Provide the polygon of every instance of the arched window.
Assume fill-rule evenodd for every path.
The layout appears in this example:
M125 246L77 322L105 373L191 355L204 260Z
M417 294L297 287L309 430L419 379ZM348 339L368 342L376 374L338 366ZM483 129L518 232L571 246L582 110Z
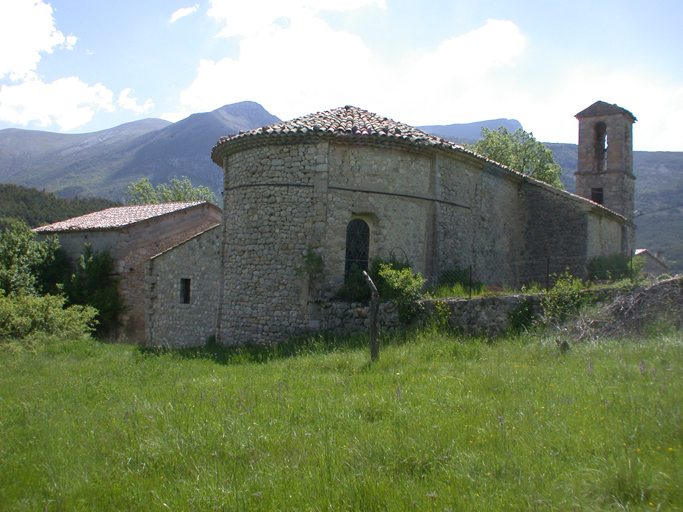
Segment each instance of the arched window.
M369 258L369 238L370 232L369 225L361 219L354 219L347 225L346 242L345 279L349 276L355 264L361 270L367 270Z
M608 145L608 139L606 125L602 122L598 122L594 127L594 151L596 167L596 172L602 172L606 170L606 161Z

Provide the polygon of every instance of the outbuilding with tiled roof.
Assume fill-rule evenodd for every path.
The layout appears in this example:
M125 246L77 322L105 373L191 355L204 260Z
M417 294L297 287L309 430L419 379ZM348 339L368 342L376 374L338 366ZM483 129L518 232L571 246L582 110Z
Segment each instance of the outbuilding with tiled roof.
M121 320L121 329L111 335L120 341L144 342L145 296L145 271L148 259L221 223L221 209L211 203L203 201L193 201L115 207L33 229L39 237L56 234L61 246L72 261L78 260L86 244L90 244L95 252L108 251L113 259L119 283L119 290L128 310Z

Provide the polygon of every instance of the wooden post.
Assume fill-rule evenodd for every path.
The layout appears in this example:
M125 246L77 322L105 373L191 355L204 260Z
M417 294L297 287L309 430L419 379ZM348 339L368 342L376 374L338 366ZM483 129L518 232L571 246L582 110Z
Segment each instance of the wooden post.
M379 357L378 325L379 293L374 283L366 271L362 271L371 292L370 319L370 326L371 358L372 361L376 361Z

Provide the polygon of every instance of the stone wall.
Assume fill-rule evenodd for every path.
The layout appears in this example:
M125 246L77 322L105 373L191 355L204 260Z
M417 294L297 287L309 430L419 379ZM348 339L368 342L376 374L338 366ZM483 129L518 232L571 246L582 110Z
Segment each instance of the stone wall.
M352 219L360 218L366 221L370 227L370 259L380 258L388 259L392 254L401 259L407 258L415 270L425 274L430 272L427 254L431 243L430 213L433 207L432 201L419 198L433 197L432 190L433 179L431 175L432 165L431 159L422 155L389 149L340 145L331 145L328 152L327 211L324 234L320 246L325 256L326 285L329 290L337 290L343 283L345 264L345 246L347 226Z
M346 229L351 220L361 218L370 226L370 258L404 257L426 278L434 280L453 267L473 268L474 278L487 284L516 286L533 281L544 283L548 273L561 273L566 269L583 276L589 255L613 252L618 240L618 217L579 198L467 154L435 150L368 146L322 139L303 140L299 143L277 144L247 149L225 158L224 228L223 232L225 281L218 339L222 344L276 342L290 336L325 329L331 321L327 311L315 302L332 297L344 283ZM314 275L306 271L304 261L308 249L322 257L323 269Z
M438 314L435 306L436 302L446 306L448 327L455 332L473 336L494 336L504 333L511 325L511 319L515 318L540 319L542 314L541 295L533 294L514 295L479 298L470 300L457 298L420 301L422 308L414 322L418 324L428 322L431 316ZM369 318L369 306L364 304L331 301L319 303L324 312L324 322L321 329L325 332L340 335L356 333L368 333L370 325ZM406 327L399 322L396 308L389 302L382 302L379 307L378 322L379 332L385 332Z
M525 236L523 250L519 253L520 284L533 282L545 284L549 274L561 274L567 269L573 274L584 277L586 271L587 243L588 227L587 212L582 209L580 201L575 201L566 193L541 184L526 182L520 186L520 196L525 206L525 214L523 221Z
M150 259L147 265L145 281L147 289L146 312L146 344L150 346L161 346L173 348L204 345L216 332L221 278L220 274L221 230L220 226L216 226ZM188 279L190 284L189 302L185 303L181 291L181 279Z
M120 320L121 326L116 333L111 333L117 341L142 342L145 338L145 267L149 258L219 223L221 219L219 209L207 203L195 207L154 218L118 229L90 231L63 232L58 234L60 243L70 260L77 261L81 254L86 243L91 245L96 252L108 251L113 259L116 273L119 280L119 292L127 308Z
M316 178L325 172L316 145L301 144L292 146L274 146L251 149L230 156L225 163L223 243L224 247L223 270L225 274L218 340L223 344L268 343L307 331L309 327L308 292L308 278L298 272L303 263L303 258L314 234L320 228L315 219L325 219L326 209L321 203L324 199L317 187Z
M517 285L518 279L517 259L523 245L523 213L517 191L520 178L491 165L461 159L440 157L437 161L439 198L446 201L437 205L437 240L435 250L436 278L456 267L463 269L472 267L473 278L489 285Z

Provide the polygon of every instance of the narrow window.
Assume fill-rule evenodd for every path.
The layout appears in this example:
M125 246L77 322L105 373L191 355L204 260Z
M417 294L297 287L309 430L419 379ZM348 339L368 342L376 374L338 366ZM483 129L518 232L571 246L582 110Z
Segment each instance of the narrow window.
M186 304L190 304L191 292L191 279L181 278L180 281L180 303Z
M345 278L348 278L355 266L360 270L367 270L369 257L369 238L370 230L368 224L364 221L360 219L354 219L347 225L346 242Z
M599 204L604 204L604 199L603 188L601 187L599 188L591 188L591 200Z
M599 122L594 127L594 132L595 136L594 143L594 152L597 172L604 172L606 169L607 160L608 140L607 131L605 123Z

